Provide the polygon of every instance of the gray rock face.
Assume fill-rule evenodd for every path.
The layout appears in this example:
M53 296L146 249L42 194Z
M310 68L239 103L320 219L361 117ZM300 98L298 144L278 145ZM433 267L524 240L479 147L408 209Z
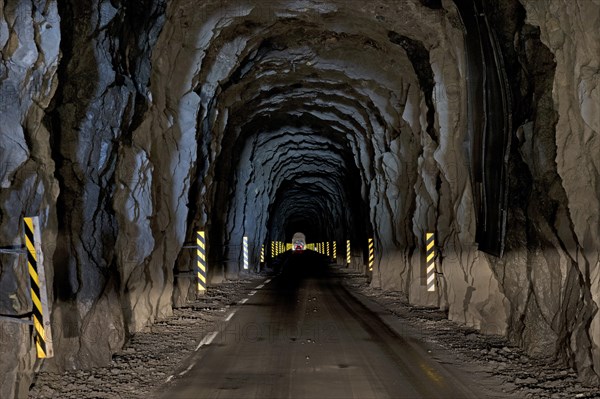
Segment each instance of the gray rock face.
M54 175L55 164L49 147L50 133L43 123L44 113L55 92L57 84L56 73L59 61L60 19L55 1L25 2L0 3L0 99L0 247L19 247L22 243L24 231L22 225L22 216L39 215L41 223L47 228L43 244L45 253L53 254L56 239L56 197L58 193L58 185ZM7 322L5 318L0 323L0 352L2 356L0 372L3 377L0 386L0 397L25 397L32 379L35 360L35 349L32 344L29 326ZM0 253L0 314L9 317L26 317L31 311L27 265L24 256L13 253Z
M250 270L257 270L263 245L270 265L270 241L289 241L296 231L305 232L308 242L337 241L338 263L345 259L345 240L352 241L352 268L366 272L367 238L374 238L376 254L371 286L401 292L412 304L443 307L451 319L487 333L502 334L534 356L568 362L587 383L598 383L600 368L599 270L600 266L600 167L599 50L600 4L594 0L573 2L500 0L486 1L476 18L490 31L505 96L488 96L493 105L504 107L505 130L489 128L488 137L508 143L497 165L505 172L500 180L476 172L483 153L478 150L477 77L463 11L449 1L293 2L232 1L148 0L141 1L0 1L0 246L21 246L23 215L41 215L45 264L49 281L56 357L37 364L51 371L104 365L130 336L195 296L195 284L185 273L193 269L196 230L207 231L210 282L237 278L242 270L242 239L249 238ZM3 359L0 397L23 396L34 373L34 352L28 330L0 320ZM0 315L23 316L32 310L23 256L0 252ZM487 210L490 204L500 208L502 240L491 243L505 249L502 258L483 252ZM424 284L424 238L435 231L438 250L437 291L428 293ZM506 202L494 190L507 193Z

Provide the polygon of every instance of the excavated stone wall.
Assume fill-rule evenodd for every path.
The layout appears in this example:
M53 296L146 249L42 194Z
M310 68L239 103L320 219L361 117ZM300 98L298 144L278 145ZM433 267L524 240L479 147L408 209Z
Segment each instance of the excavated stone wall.
M598 156L600 150L600 1L577 1L570 4L558 1L543 2L525 1L526 25L520 33L521 56L532 81L534 111L517 131L521 145L518 151L530 174L530 201L523 209L527 225L525 233L527 251L518 250L526 260L526 272L529 288L521 301L513 300L519 320L512 323L512 335L531 352L544 357L551 348L554 356L567 360L576 368L585 381L598 384L600 378L600 318L598 314L600 253L600 172ZM531 26L536 27L533 36L529 31ZM547 72L553 66L554 76Z
M509 152L509 192L504 256L500 258L478 251L469 130L469 69L463 22L453 1L345 1L302 2L151 0L142 1L0 1L0 186L0 246L20 246L23 215L40 215L54 329L55 358L36 363L29 327L0 321L1 397L24 397L37 367L58 370L106 365L127 338L195 295L192 280L181 275L193 268L193 251L186 247L199 228L207 231L210 282L240 276L242 236L249 236L251 268L256 271L261 246L273 240L287 241L295 231L304 231L309 242L337 240L339 262L347 239L353 241L352 267L365 271L366 238L375 238L376 260L371 286L403 292L411 303L447 308L449 318L489 333L504 334L535 356L566 361L575 367L584 381L598 384L600 327L597 311L600 258L599 117L600 2L596 0L563 1L487 0L483 12L501 54L511 96L512 140ZM27 317L31 309L23 256L0 253L0 315ZM439 249L438 291L429 294L424 287L424 234L435 230Z
M59 185L54 175L55 165L50 146L51 134L43 122L50 102L58 86L57 71L60 57L61 21L55 1L4 2L0 3L0 50L2 55L0 64L0 247L19 247L23 241L22 217L39 215L41 224L47 227L43 242L43 249L50 260L54 249L57 235L56 198L59 192ZM32 370L38 366L29 326L5 321L0 321L0 352L2 359L0 363L0 398L25 397L32 379ZM0 253L0 314L7 317L29 317L32 309L26 261L23 255ZM53 274L51 267L47 273L51 282Z

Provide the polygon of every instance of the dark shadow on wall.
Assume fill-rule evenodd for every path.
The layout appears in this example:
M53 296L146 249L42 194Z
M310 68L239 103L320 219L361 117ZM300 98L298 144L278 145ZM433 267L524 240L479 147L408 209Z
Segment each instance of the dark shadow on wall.
M93 52L91 42L83 42L87 49L75 48L80 30L81 20L76 24L76 18L89 18L93 11L90 3L82 3L75 10L71 2L63 1L58 2L59 14L63 22L61 26L61 48L62 56L57 73L60 84L48 109L47 118L51 133L52 156L56 164L55 177L59 183L60 191L56 204L58 225L57 242L53 260L54 268L54 293L55 305L62 308L60 320L54 320L53 324L62 326L62 337L55 337L55 339L78 337L80 326L79 314L76 308L77 293L79 289L79 275L77 258L72 236L77 230L76 225L82 221L81 205L79 201L83 192L81 185L86 177L81 165L75 164L71 160L79 145L78 128L86 117L86 111L91 103L98 78L97 71L90 65L87 69L87 75L76 77L71 73L72 64L77 62L77 53L86 53Z
M51 133L51 152L56 165L55 177L59 183L60 193L57 199L57 246L54 255L54 297L53 326L62 333L54 338L61 349L50 363L56 368L89 367L107 363L115 350L121 347L128 334L124 320L130 310L122 297L122 283L115 248L118 227L113 205L115 178L119 145L130 145L132 134L147 106L144 94L150 74L150 50L162 26L160 16L165 6L159 1L143 1L149 7L134 9L125 2L99 0L99 4L72 0L57 2L61 21L61 47L62 57L57 73L60 84L49 108L45 122ZM113 8L115 15L99 11ZM103 323L112 329L99 328Z
M489 22L487 15L486 2L479 0L455 0L465 29L465 45L468 81L467 90L467 99L468 137L470 153L470 169L477 223L476 238L480 250L499 257L503 255L506 228L508 189L508 153L510 149L513 125L512 118L512 98L504 63L504 55L501 51L496 32Z

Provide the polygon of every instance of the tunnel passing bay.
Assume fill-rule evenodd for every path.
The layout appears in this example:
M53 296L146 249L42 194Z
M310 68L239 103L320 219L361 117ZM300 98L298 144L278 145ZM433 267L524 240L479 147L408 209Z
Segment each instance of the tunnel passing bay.
M324 263L315 262L314 255L310 254L291 257L280 275L250 291L247 299L230 308L225 322L206 334L211 340L180 366L180 370L162 390L162 398L464 398L501 397L477 388L476 375L458 377L457 371L437 362L428 348L407 329L392 330L374 313L351 295Z

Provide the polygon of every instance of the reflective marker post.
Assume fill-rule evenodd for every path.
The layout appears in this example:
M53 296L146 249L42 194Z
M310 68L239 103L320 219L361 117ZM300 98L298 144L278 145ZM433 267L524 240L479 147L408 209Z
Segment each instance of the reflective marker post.
M427 285L427 292L435 292L435 238L434 233L426 233L426 261L427 269L426 267Z
M260 261L263 265L265 262L265 248L264 244L261 246Z
M351 262L351 244L350 240L347 240L346 243L346 256L347 264L349 265Z
M248 243L248 238L249 237L245 236L243 238L243 266L244 270L248 270L249 266L249 262Z
M337 241L333 241L333 254L332 258L336 261L337 264Z
M374 261L374 247L373 238L369 238L368 241L368 249L369 253L368 258L368 268L369 272L372 272L373 271Z
M197 291L199 295L204 295L206 291L206 279L207 274L206 255L206 248L205 231L197 231L197 266L196 270L197 274Z
M35 341L38 358L48 358L53 357L53 345L49 313L46 282L45 272L43 264L43 255L41 245L41 231L38 217L24 217L25 233L25 238L27 253L27 261L30 278L30 289L33 306L33 324L36 335Z
M326 254L329 258L330 256L330 243L328 240L326 243Z

